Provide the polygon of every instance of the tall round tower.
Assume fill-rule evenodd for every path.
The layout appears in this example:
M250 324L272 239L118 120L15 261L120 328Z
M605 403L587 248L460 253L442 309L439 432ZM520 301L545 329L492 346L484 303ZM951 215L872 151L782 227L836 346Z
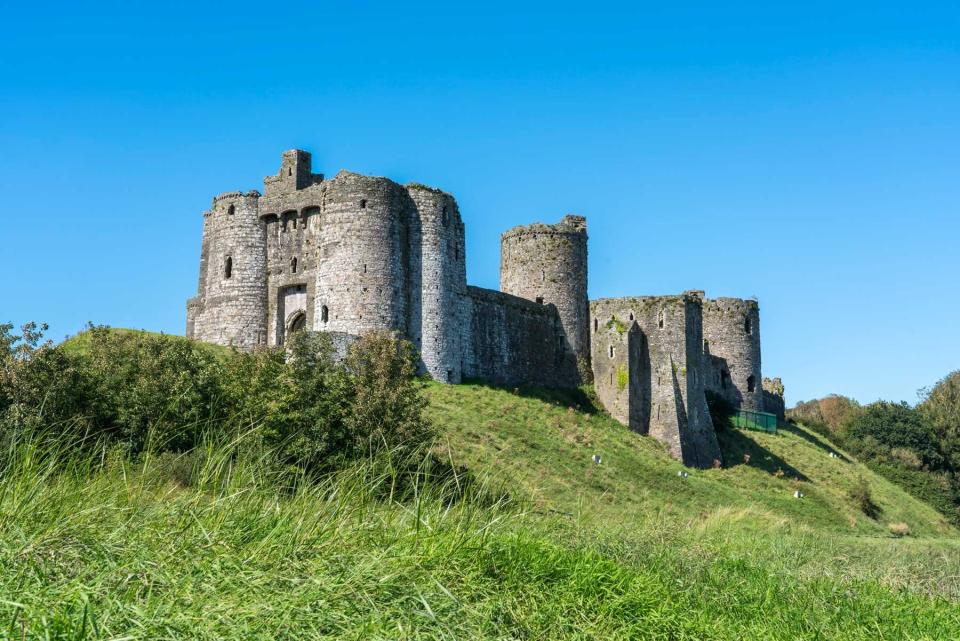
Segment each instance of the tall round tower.
M703 301L703 327L704 355L707 360L707 388L720 395L736 407L761 412L764 408L763 401L758 303L753 300L730 298L719 298Z
M245 195L239 192L224 193L214 198L212 208L204 214L204 226L199 291L194 303L192 325L189 329L192 338L218 344L249 348L265 343L267 315L267 260L265 227L259 219L259 192L251 191Z
M322 200L316 275L314 330L359 334L373 330L407 331L407 289L408 217L407 196L402 187L385 178L368 177L343 171L325 184Z
M462 374L461 350L462 301L466 291L464 244L464 228L455 199L445 192L417 184L406 185L413 211L410 220L410 265L411 277L409 335L420 353L423 369L436 380L449 383L460 383Z
M590 379L589 308L587 293L587 241L586 218L567 214L557 225L536 224L512 228L501 236L501 250L500 286L502 291L544 304L552 304L557 307L571 358L575 359L582 380Z

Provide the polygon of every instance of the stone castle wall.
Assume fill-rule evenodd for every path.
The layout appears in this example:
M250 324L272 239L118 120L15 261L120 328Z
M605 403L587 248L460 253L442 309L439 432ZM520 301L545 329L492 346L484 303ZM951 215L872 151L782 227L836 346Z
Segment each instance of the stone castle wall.
M718 298L704 301L703 310L703 327L704 351L709 355L710 372L707 379L707 389L723 397L735 407L751 410L762 411L764 406L762 391L759 315L757 301L732 298Z
M583 381L590 379L589 306L587 291L587 234L585 217L567 215L557 225L536 224L512 228L501 236L501 262L500 287L503 291L532 301L556 305L564 329L569 357L578 367Z
M613 416L636 431L653 436L667 444L673 456L692 466L708 467L721 458L704 393L705 361L701 350L702 336L702 300L699 293L687 293L678 296L629 297L591 301L592 349L595 391L605 407L612 408Z
M465 347L463 376L481 379L504 385L529 385L551 387L574 387L579 379L575 362L568 358L569 353L564 343L565 338L559 315L555 306L535 303L509 294L476 287L468 287L464 303L464 316L470 320L461 339Z

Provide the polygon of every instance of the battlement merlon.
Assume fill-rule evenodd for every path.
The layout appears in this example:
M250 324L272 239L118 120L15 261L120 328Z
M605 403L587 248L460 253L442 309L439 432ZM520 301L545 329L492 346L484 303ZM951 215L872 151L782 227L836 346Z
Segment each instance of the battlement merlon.
M266 196L271 196L283 193L289 193L323 182L324 174L312 174L312 156L308 151L293 149L282 152L281 167L276 175L264 177L264 191Z
M587 230L587 222L585 217L571 214L566 214L557 224L534 223L527 225L516 226L505 231L501 236L501 240L517 236L521 236L545 234L581 234L586 238Z

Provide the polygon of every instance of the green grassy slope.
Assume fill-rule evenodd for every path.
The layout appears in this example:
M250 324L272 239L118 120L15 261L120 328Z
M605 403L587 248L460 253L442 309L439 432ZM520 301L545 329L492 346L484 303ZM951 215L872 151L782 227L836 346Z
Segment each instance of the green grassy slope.
M363 466L318 483L290 486L289 476L242 443L130 462L113 451L81 453L36 441L0 447L0 639L668 639L673 640L952 639L960 628L960 536L940 514L847 457L831 458L832 445L798 427L775 434L733 431L720 434L728 467L677 474L682 469L655 440L635 435L574 394L514 392L480 385L428 385L429 414L441 430L435 452L466 472L449 483L466 488L465 499L452 501L442 488L422 487L414 500L388 501L383 466ZM860 475L867 480L881 512L875 521L860 513L846 494ZM912 534L895 539L887 525L907 522Z
M731 430L719 434L726 461L723 469L690 470L688 479L676 476L681 467L656 440L637 435L583 403L578 410L565 403L562 395L540 398L480 385L445 386L429 384L430 416L443 428L443 449L455 461L473 470L494 473L510 486L517 488L539 508L573 514L626 527L660 517L702 521L738 513L742 527L775 528L805 528L827 533L888 537L887 523L907 522L914 537L952 537L958 534L941 514L851 459L822 438L800 427L789 426L776 434ZM867 480L882 514L875 521L858 511L848 497L848 491L860 476ZM600 466L591 461L594 453L602 458ZM794 490L800 490L805 498L794 499ZM829 452L839 453L841 458L830 458Z

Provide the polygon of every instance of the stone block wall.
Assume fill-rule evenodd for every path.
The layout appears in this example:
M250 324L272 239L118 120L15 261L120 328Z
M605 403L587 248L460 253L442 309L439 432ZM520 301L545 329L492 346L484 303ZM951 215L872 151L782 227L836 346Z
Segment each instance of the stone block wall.
M550 387L573 387L579 378L575 364L567 357L562 326L556 308L552 305L540 304L500 292L469 286L463 302L464 316L470 322L464 326L461 340L464 346L463 373L465 377L481 379L504 385L528 385Z
M762 410L776 415L780 421L785 421L785 409L784 386L780 378L763 378L762 382L764 405Z
M709 356L710 372L707 382L707 388L725 399L735 407L750 410L763 411L760 341L759 310L757 301L732 298L718 298L704 301L703 310L703 324L704 352Z
M591 301L591 329L593 333L594 385L598 396L605 406L615 408L614 417L635 430L652 436L665 443L674 457L693 467L708 467L721 457L706 402L704 387L705 363L701 349L702 335L701 297L697 291L677 296L629 297Z
M246 194L231 192L216 196L210 210L204 213L204 221L198 296L188 303L187 333L189 337L204 341L243 348L251 348L265 343L267 310L266 289L267 256L265 230L258 217L259 192L253 191Z
M536 302L556 305L566 337L566 346L584 381L590 378L589 305L587 293L587 240L586 219L580 216L567 215L558 224L550 225L540 223L512 228L501 236L501 254L500 287L502 291Z

